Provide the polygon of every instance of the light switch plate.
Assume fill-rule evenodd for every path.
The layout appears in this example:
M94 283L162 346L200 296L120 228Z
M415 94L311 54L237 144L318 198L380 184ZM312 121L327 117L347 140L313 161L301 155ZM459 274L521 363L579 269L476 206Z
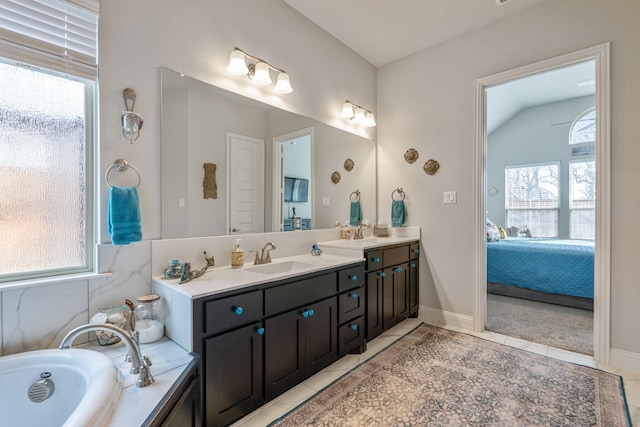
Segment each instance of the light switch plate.
M323 207L327 207L330 206L330 198L328 197L322 197L322 205Z
M446 204L453 204L457 203L457 196L456 191L445 191L443 194L443 203Z

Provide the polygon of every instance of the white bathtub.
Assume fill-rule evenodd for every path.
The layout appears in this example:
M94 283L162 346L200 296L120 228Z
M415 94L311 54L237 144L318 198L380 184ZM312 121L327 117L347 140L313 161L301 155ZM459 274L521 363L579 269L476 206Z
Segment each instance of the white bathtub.
M121 374L111 359L96 351L72 348L63 350L55 349L33 351L0 357L0 425L13 427L30 426L99 427L107 423L122 391L123 383ZM48 380L48 384L39 383L30 390L33 384L44 379ZM33 402L29 396L40 402Z

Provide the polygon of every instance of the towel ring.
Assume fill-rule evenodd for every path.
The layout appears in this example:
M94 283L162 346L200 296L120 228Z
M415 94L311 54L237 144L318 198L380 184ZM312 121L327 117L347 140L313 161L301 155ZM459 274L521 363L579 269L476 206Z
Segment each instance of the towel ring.
M352 201L360 201L360 191L358 190L356 190L350 194L350 200ZM354 194L356 196L355 200L353 198Z
M391 195L392 200L399 200L404 201L406 195L404 191L401 187L399 187L394 190ZM402 197L401 199L395 199L394 197L395 193L399 193Z
M108 167L105 173L105 179L109 187L113 187L109 180L109 173L114 167L117 172L123 172L130 168L132 168L137 174L138 178L138 182L136 187L139 187L141 180L141 175L138 169L134 166L130 164L124 159L117 159L112 165Z

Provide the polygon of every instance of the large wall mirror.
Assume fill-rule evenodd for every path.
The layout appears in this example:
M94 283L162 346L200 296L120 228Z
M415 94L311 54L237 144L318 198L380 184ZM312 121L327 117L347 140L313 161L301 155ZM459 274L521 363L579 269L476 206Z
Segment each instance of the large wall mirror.
M376 200L375 142L319 122L245 97L167 69L161 69L162 205L162 238L197 237L260 232L331 228L338 221L343 222L349 220L351 193L359 190L363 217L375 224Z

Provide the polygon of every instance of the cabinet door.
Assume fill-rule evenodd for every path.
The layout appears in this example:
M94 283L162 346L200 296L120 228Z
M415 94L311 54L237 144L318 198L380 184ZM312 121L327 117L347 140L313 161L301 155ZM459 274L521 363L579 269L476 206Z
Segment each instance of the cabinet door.
M383 329L385 330L393 326L408 317L409 311L408 274L408 264L404 263L394 267L388 268L384 270L385 277L383 279Z
M207 426L219 426L226 425L245 415L260 406L264 401L262 383L262 371L263 341L261 323L252 325L205 340L205 362L204 367L205 389L205 418Z
M305 319L306 335L306 369L305 376L310 376L338 359L337 322L337 298L333 297L305 307L309 314Z
M267 401L287 390L304 379L305 375L305 319L299 310L294 310L265 320L265 393Z
M368 273L367 272L366 283L366 339L371 340L379 335L383 330L383 279L385 275L384 270L380 270Z
M409 302L410 316L414 316L417 315L419 307L419 264L417 259L410 261L409 266Z

